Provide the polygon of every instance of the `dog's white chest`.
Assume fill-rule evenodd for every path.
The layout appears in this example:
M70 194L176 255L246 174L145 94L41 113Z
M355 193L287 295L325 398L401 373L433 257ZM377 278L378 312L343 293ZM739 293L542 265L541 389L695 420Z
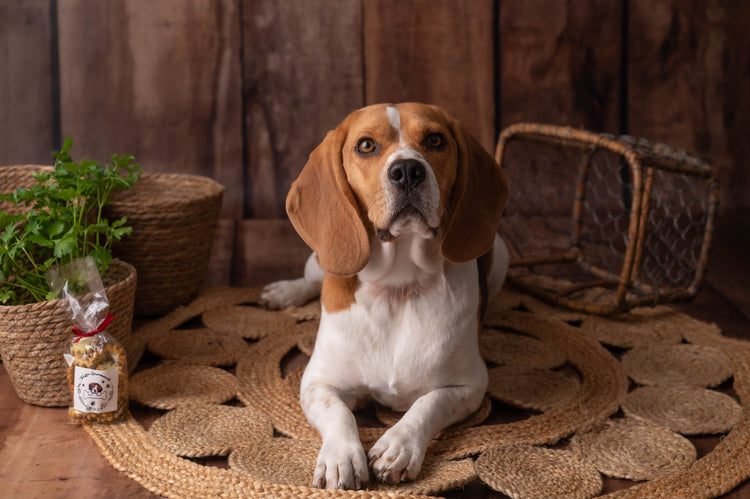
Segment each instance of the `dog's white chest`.
M330 314L324 312L317 341L309 369L326 371L326 376L331 384L360 398L369 396L388 406L404 411L421 395L441 386L463 383L463 377L475 375L475 366L481 363L476 343L477 331L477 307L479 298L476 265L472 263L448 266L445 273L440 273L427 282L399 288L386 287L376 282L364 283L356 293L356 303L346 310Z

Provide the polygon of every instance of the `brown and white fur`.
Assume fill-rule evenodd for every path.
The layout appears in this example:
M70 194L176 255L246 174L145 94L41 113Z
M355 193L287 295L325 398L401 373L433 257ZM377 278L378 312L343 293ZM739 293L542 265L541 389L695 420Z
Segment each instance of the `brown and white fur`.
M483 289L491 294L499 291L507 271L508 251L496 232L507 196L507 183L502 169L462 126L437 107L413 103L368 106L351 114L316 148L287 197L287 212L297 231L314 251L306 265L304 278L270 284L262 297L271 308L299 305L321 293L322 315L314 351L302 378L300 403L307 417L323 438L312 485L331 488L357 488L369 478L368 465L377 479L393 483L418 477L428 443L440 430L467 417L480 406L487 384L487 373L478 342ZM365 454L352 410L359 401L372 400L405 413Z

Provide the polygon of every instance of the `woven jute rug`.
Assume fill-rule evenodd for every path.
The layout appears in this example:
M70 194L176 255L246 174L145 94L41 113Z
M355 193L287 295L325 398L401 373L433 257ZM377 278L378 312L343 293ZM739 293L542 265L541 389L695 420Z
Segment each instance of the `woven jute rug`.
M715 325L701 322L667 307L637 310L618 318L593 317L552 307L509 289L491 302L481 341L491 378L486 397L480 408L466 420L441 432L429 446L422 473L415 481L394 486L369 482L359 491L324 491L310 487L320 438L306 420L298 402L300 380L315 341L321 311L317 301L296 309L271 312L258 305L260 289L212 288L192 303L136 330L129 350L145 354L131 377L131 413L120 423L85 425L109 463L152 492L171 497L411 497L440 494L478 480L510 497L595 497L603 494L605 480L617 479L620 490L610 495L628 497L713 497L726 493L750 477L750 417L744 409L750 402L750 343L724 337ZM402 414L377 405L356 412L362 442L367 450ZM699 458L691 438L695 435L716 434L717 445Z

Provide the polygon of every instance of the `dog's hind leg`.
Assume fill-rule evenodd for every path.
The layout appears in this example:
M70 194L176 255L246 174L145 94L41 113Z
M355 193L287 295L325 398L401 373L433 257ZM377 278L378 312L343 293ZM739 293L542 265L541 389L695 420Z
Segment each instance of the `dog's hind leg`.
M316 254L312 253L305 264L304 277L296 279L276 281L265 286L261 295L261 303L273 309L281 309L293 306L301 306L320 295L324 273L318 262Z

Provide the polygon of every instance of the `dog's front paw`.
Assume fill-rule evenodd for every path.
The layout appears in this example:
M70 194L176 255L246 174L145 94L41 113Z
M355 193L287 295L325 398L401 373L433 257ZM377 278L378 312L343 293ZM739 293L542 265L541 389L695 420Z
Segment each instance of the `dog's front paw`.
M305 278L277 281L269 284L264 287L261 295L260 303L272 309L282 309L294 306L300 307L320 293L320 284Z
M360 441L350 443L334 442L324 443L318 455L313 482L313 486L318 488L339 489L359 489L362 483L368 481L369 477L366 457Z
M413 481L420 472L425 454L425 444L417 435L396 425L387 431L368 452L369 464L376 478L382 482L397 484L408 479Z

